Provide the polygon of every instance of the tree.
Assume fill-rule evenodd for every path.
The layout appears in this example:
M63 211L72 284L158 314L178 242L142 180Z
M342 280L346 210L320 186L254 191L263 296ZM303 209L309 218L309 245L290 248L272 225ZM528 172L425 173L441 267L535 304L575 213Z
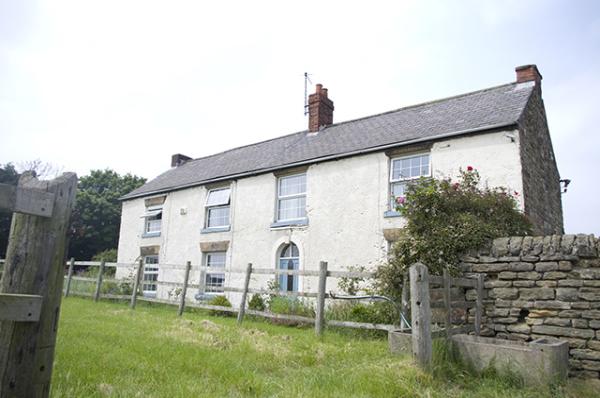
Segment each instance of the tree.
M397 297L401 289L403 279L408 267L419 260L427 265L432 274L441 274L444 268L455 274L459 273L458 265L461 255L478 248L496 237L531 234L532 230L531 224L524 214L519 211L516 199L518 192L510 192L505 188L479 188L480 178L478 171L469 166L466 171L461 170L460 178L456 183L448 179L440 180L423 178L408 186L405 197L396 198L397 208L406 219L407 225L399 239L395 242L388 262L377 269L377 287L385 294Z
M76 202L72 217L72 232L69 250L69 256L86 260L91 258L96 254L105 250L117 248L119 237L121 210L121 204L119 198L144 184L146 180L144 178L128 174L121 176L113 170L108 169L104 170L92 170L90 174L79 179Z
M4 210L0 210L0 258L5 258L12 217L12 213ZM17 185L19 177L19 174L11 163L8 163L4 165L0 165L0 183L13 185Z

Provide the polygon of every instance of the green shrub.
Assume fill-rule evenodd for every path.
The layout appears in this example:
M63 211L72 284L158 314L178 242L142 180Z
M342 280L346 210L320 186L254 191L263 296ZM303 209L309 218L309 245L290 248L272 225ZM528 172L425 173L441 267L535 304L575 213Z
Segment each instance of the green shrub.
M365 278L355 277L341 277L338 282L338 288L342 291L348 295L352 296L356 295L360 292L364 291L368 293L371 291L365 287ZM364 272L367 270L365 266L350 266L346 268L348 272Z
M228 307L232 307L232 305L228 299L224 296L215 296L215 297L211 299L208 303L208 304L216 306ZM216 310L209 310L209 314L215 316L232 316L231 312Z
M326 318L333 320L386 324L399 324L399 317L398 312L395 306L388 302L361 303L356 301L333 302L326 310Z
M133 290L131 284L127 282L121 282L103 281L101 288L101 293L104 294L127 295L131 295ZM92 286L95 292L95 285Z
M404 275L410 266L419 260L427 265L431 274L441 274L446 267L452 274L459 274L458 265L460 256L482 246L498 236L527 235L533 230L531 224L524 214L519 211L515 197L519 195L504 188L479 188L480 178L478 171L469 166L466 171L461 170L459 181L453 183L450 179L439 180L422 178L407 186L406 198L397 198L398 210L406 218L407 224L403 234L393 246L389 261L377 268L376 287L383 294L397 298L400 294Z
M291 315L295 315L307 317L315 317L315 313L314 309L311 304L297 298L285 297L272 297L269 303L269 310L274 313L279 314Z
M264 300L261 295L257 294L254 294L248 303L248 308L252 310L260 311L264 311L266 309L266 305Z
M107 249L96 254L92 257L91 261L102 261L104 258L104 261L109 262L116 262L117 260L117 249L112 248L114 249Z

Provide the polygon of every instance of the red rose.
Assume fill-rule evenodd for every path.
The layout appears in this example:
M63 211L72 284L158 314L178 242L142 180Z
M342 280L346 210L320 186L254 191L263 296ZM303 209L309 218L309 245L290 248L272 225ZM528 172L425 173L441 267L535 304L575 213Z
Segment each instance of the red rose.
M473 171L473 167L471 166L467 166L467 171Z

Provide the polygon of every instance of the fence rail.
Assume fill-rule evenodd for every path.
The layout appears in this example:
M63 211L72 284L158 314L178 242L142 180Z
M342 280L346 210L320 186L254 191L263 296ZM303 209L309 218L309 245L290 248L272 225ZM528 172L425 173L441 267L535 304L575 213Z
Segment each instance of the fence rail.
M373 278L374 272L328 271L326 262L321 262L318 270L288 270L265 268L255 268L250 264L244 269L235 267L223 270L224 273L245 274L244 287L224 286L222 292L242 293L242 299L237 307L218 306L205 303L185 300L188 289L197 289L200 293L206 290L205 280L201 279L201 283L190 283L189 278L190 270L204 272L216 270L205 266L193 266L189 261L186 265L176 264L158 264L161 268L184 270L186 275L183 281L156 280L151 282L157 286L169 286L182 288L178 300L149 297L141 295L142 280L144 265L141 260L136 264L112 262L76 261L72 259L68 263L64 296L73 295L87 297L130 301L130 307L135 308L136 300L178 306L178 316L184 312L185 307L226 312L237 314L239 323L243 322L245 315L250 315L273 319L314 324L316 334L322 334L325 325L360 329L388 331L398 329L396 325L370 323L336 320L325 320L325 299L336 299L335 295L327 293L327 278ZM442 276L430 275L420 267L411 277L410 296L412 301L412 317L413 351L418 362L425 364L430 363L431 337L448 336L459 333L474 332L479 335L481 329L483 282L481 277L476 279L451 277L446 271ZM316 313L315 318L298 315L273 313L246 308L247 294L273 295L285 297L299 297L316 299ZM250 287L253 275L288 275L310 277L318 277L318 292L291 292ZM105 270L110 268L125 268L136 271L131 295L102 293L102 284L109 283L119 284L126 281L121 279L103 277ZM431 309L443 309L445 314L445 328L440 331L431 332ZM476 290L476 301L458 300L452 293L456 287ZM73 267L98 267L98 275L92 277L75 275ZM69 290L73 282L82 282L90 285L95 284L95 292L79 292ZM453 325L452 312L455 309L465 310L465 323L458 325ZM442 299L431 299L429 285L435 286L444 293ZM407 310L408 294L408 280L403 289L402 313ZM474 323L469 325L469 310L474 310ZM0 260L0 273L2 264L5 260Z
M189 278L190 268L199 273L215 272L215 269L205 266L193 266L189 263L184 265L180 264L156 264L164 269L184 270L186 276L183 281L173 281L163 280L143 281L144 265L141 260L134 264L128 263L93 261L78 261L71 259L64 264L67 268L63 292L65 296L89 297L96 301L100 299L127 300L134 309L137 301L174 305L178 306L178 314L181 315L186 307L234 313L238 313L238 322L242 323L245 315L250 315L273 319L315 324L315 332L321 335L325 325L370 330L395 330L397 325L334 320L325 320L325 299L336 299L333 295L326 293L328 278L373 278L373 272L328 271L326 262L321 262L319 270L293 270L262 268L254 268L249 265L246 269L231 267L221 272L232 274L245 274L247 282L243 287L225 286L218 292L208 292L217 294L226 292L241 293L243 298L237 307L218 306L186 300L187 289L197 289L200 293L207 290L206 281L201 279L201 283L190 283ZM316 318L297 315L276 313L247 309L247 294L272 295L286 297L316 299ZM309 277L316 277L320 280L318 292L285 291L251 287L250 283L253 275L271 275L275 277L286 275ZM178 300L143 296L141 290L142 285L149 282L157 286L169 286L181 288ZM132 283L134 287L130 295L103 292L102 287L109 283L115 284ZM134 272L133 281L111 277L105 277L108 269L118 269L125 268ZM76 274L81 268L98 270L97 274L89 277ZM76 284L85 284L90 291L81 291L80 286L75 287ZM0 258L0 276L4 261Z

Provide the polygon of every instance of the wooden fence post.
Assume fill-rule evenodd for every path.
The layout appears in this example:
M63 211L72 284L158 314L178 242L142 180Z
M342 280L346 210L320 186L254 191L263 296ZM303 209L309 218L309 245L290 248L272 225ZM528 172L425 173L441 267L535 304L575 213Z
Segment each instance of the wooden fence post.
M481 327L483 307L483 298L484 278L484 274L479 274L477 278L477 285L476 289L477 295L476 300L475 323L475 333L478 337L481 331Z
M245 309L247 297L252 270L252 264L248 263L245 276L244 287L238 313L237 322L238 324L242 324L245 313Z
M31 175L21 175L15 196L7 198L16 205L12 209L25 214L13 214L3 278L0 287L0 294L33 294L41 296L41 306L39 322L0 321L0 396L25 397L47 397L49 393L61 300L63 295L64 269L66 257L66 239L77 186L77 176L73 173L65 173L61 176L51 181L39 181ZM26 209L41 203L38 216ZM34 193L29 197L25 197L29 192ZM44 199L39 202L36 197Z
M137 295L143 268L143 259L140 259L137 266L136 275L134 280L132 294L130 304L130 308L135 309L137 300Z
M187 288L191 266L191 262L187 260L184 279L183 288L181 294L179 306L178 311L178 316L182 316L183 312L184 312L187 289Z
M447 269L443 269L443 293L446 316L445 322L446 324L446 338L450 338L452 331L451 332L452 326L452 322L451 291L451 281L449 273ZM465 310L468 312L468 309Z
M319 275L318 286L316 314L315 325L315 332L318 336L322 335L324 327L325 319L325 301L326 291L327 271L328 265L326 261L321 261L319 265Z
M69 296L72 279L74 267L74 258L71 258L69 262L69 266L68 271L66 288L64 294L65 298Z
M427 267L421 263L417 263L410 266L411 308L412 330L412 347L413 357L422 368L429 369L431 365L432 355L431 324L431 315L429 291L429 277Z
M101 287L103 279L103 275L105 267L105 261L106 260L102 259L100 264L99 269L94 297L94 301L97 302L99 299L101 291Z

